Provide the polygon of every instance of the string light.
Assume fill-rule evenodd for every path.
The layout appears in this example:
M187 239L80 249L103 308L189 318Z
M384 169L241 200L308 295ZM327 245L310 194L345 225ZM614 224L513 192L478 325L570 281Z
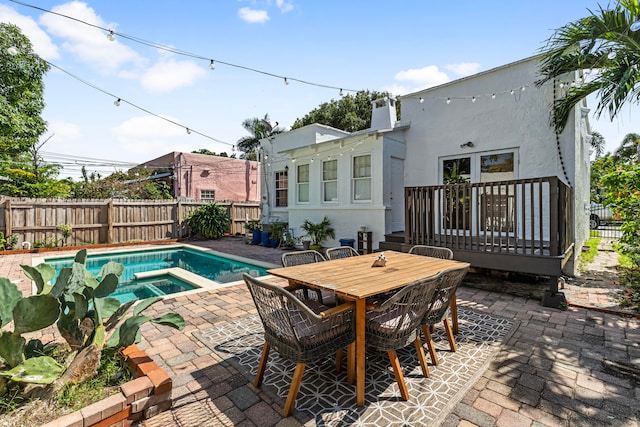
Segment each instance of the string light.
M284 84L287 85L289 84L289 82L287 78L288 77L284 77Z
M494 92L491 97L491 99L495 99L496 98L496 94Z
M474 103L476 102L476 98L477 97L473 96L471 101Z
M339 95L342 96L343 96L343 89L341 88L339 92Z
M189 134L191 134L191 130L187 127L186 129L186 133Z
M153 42L137 37L118 32L58 12L56 12L17 0L10 0L8 1L43 12L58 16L107 32L107 36L110 40L114 40L116 35L121 39L124 39L160 50L162 50L176 54L202 60L211 61L210 56L206 57L202 55L182 50L172 47ZM280 79L284 78L287 85L289 81L295 81L302 84L328 89L339 90L340 86L334 86L291 77L286 77L273 73L233 63L216 60L217 63ZM359 92L361 89L343 89L349 92Z
M523 92L526 90L526 86L522 86L521 88L521 92L522 90Z
M419 98L419 103L422 103L420 104L424 103L424 98L422 97Z
M216 69L215 68L215 63L213 59L211 59L209 68L212 70Z
M509 93L512 95L514 95L514 91L512 88Z
M119 107L121 103L121 100L122 99L118 98L114 101L114 105L117 107Z
M447 98L446 103L449 104L451 103L451 99L449 98Z

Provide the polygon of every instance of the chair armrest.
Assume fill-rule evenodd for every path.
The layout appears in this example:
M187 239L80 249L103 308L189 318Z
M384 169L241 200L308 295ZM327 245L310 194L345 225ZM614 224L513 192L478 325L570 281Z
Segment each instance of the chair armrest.
M348 302L347 302L319 313L319 315L323 318L325 318L342 313L351 309L355 307L355 302L351 301L350 301Z

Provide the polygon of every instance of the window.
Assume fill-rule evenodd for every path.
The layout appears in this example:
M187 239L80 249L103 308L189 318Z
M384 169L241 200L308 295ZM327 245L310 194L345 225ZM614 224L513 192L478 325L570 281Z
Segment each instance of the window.
M353 197L354 201L371 201L371 155L365 155L363 156L355 156L353 159Z
M337 160L331 160L323 162L323 170L322 185L323 201L325 202L337 202L338 198L337 191L338 188L337 183Z
M215 190L200 190L200 200L203 201L215 201Z
M288 171L279 171L275 173L275 198L276 196L275 205L277 207L288 207Z
M300 203L309 203L309 163L304 165L297 165L297 201Z

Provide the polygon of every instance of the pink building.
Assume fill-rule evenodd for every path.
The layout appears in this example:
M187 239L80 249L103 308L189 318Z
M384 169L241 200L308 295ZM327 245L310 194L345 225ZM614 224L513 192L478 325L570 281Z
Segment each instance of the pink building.
M167 180L176 198L186 198L201 201L260 201L260 170L258 162L201 154L173 152L141 164L137 167L144 167L156 170L153 178Z

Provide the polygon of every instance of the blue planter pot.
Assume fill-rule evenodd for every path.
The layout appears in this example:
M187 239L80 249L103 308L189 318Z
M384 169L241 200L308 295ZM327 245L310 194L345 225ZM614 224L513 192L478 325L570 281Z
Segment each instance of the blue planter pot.
M261 233L259 230L256 230L252 231L252 244L255 245L259 245L261 242Z
M271 247L273 248L277 248L279 244L279 240L275 239L276 240L271 240Z
M265 231L261 232L261 237L262 245L265 247L270 247L271 245L271 240L269 237L270 232L263 232Z

